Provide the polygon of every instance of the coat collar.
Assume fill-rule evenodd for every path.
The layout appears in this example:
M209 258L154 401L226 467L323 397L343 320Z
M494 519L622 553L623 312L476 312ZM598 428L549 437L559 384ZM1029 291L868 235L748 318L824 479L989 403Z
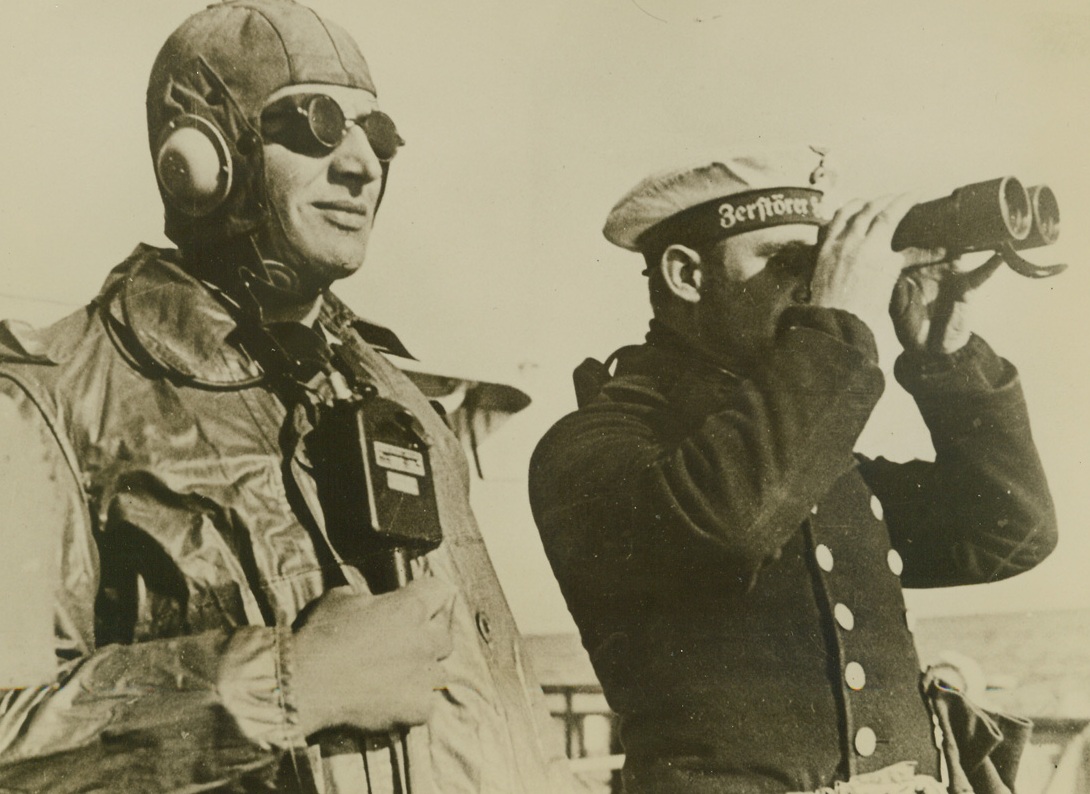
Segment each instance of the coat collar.
M140 245L129 258L111 272L95 302L111 335L123 353L132 358L135 364L157 368L176 379L215 388L243 387L262 380L262 369L232 338L237 324L229 311L208 287L183 269L177 250ZM332 295L327 295L327 302L333 306L342 326L348 324L379 351L412 358L395 334L387 328L360 320Z
M651 319L645 344L626 347L615 352L611 358L617 360L616 375L633 374L649 371L672 380L686 372L694 371L708 375L724 375L737 380L738 374L721 365L718 361L693 345L683 336L657 320Z

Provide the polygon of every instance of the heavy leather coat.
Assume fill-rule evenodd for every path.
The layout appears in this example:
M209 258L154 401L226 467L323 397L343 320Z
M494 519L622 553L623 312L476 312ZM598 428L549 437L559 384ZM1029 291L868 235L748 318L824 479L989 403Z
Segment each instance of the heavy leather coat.
M235 325L220 303L179 267L175 253L142 247L112 273L96 302L41 332L7 326L0 329L0 466L16 511L9 510L4 535L31 533L58 575L51 595L56 660L33 685L8 690L0 703L0 791L386 791L377 765L356 788L333 787L344 758L321 760L295 727L289 656L284 651L300 609L332 586L348 582L365 586L355 569L341 563L324 538L323 518L301 438L308 428L302 408L289 409L262 383L255 363L225 339ZM422 420L430 440L444 543L416 565L418 575L442 577L461 591L454 612L455 649L444 668L450 680L428 725L410 732L413 792L566 792L566 762L551 734L541 694L522 656L517 632L469 507L467 467L461 448L420 392L383 356L364 343L360 362L381 394L405 405ZM341 340L357 331L331 296L319 322ZM26 560L10 554L0 559L0 577L27 581ZM0 636L11 638L11 616L0 618Z
M1033 442L1015 370L977 337L952 357L901 357L895 373L914 396L932 435L937 460L899 464L855 455L852 449L884 386L868 328L847 312L795 306L782 315L774 348L755 370L737 378L653 323L647 345L619 350L615 375L578 411L560 420L538 445L531 463L530 500L547 553L611 706L621 715L627 792L807 792L901 762L915 762L918 773L939 776L939 759L901 589L991 582L1032 568L1052 550L1057 538L1052 504Z

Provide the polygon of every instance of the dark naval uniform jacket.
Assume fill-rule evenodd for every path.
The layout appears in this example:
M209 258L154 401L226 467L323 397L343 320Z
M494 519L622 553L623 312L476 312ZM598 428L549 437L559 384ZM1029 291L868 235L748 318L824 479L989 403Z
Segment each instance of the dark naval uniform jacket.
M895 368L896 379L913 395L933 438L936 460L898 463L856 455L852 448L884 388L873 337L864 324L844 311L799 306L783 313L771 354L742 378L718 366L654 323L646 345L619 350L615 374L577 411L560 420L541 441L531 461L530 497L544 545L612 709L620 714L627 792L806 792L903 762L915 762L917 774L940 776L940 758L901 589L991 582L1028 570L1048 555L1057 541L1053 506L1031 435L1016 371L977 337L951 356L902 355Z

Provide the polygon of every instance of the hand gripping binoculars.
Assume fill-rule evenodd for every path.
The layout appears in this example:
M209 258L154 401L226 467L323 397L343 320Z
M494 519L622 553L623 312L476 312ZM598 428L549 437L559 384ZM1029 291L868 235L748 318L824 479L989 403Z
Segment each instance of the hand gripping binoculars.
M918 204L911 208L896 229L892 241L893 250L899 251L909 247L932 248L943 247L952 258L963 253L992 250L1016 272L1029 278L1044 278L1063 272L1067 265L1040 266L1024 259L1017 251L1054 244L1059 237L1060 221L1058 202L1052 190L1046 184L1026 188L1015 177L1008 176L964 186L954 190L949 196Z

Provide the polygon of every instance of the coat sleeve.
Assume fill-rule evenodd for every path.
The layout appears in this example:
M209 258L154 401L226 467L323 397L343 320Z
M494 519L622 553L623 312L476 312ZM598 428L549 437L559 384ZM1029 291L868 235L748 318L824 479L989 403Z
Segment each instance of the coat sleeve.
M271 628L249 627L129 645L94 646L94 607L100 571L90 518L73 459L31 398L11 380L0 376L0 539L4 548L24 551L0 555L0 576L7 589L47 603L0 610L0 791L88 791L118 792L199 791L249 780L270 780L286 750L298 744L283 650L290 637Z
M913 358L903 354L894 370L899 381L914 397L931 435L936 460L895 463L882 458L861 461L861 471L883 505L893 544L905 562L902 580L907 587L933 587L984 583L1004 579L1030 569L1047 557L1058 543L1056 517L1046 478L1031 433L1029 419L1016 368L996 355L984 341L975 335L963 349L951 356Z
M712 559L725 582L730 577L747 588L759 569L778 554L816 502L854 462L851 451L884 386L872 337L865 325L848 313L813 307L793 307L782 315L774 345L764 361L745 380L720 372L681 380L664 394L629 377L617 377L597 401L561 420L541 441L530 463L530 504L560 583L584 577L588 586L606 576L620 590L643 577L633 566L649 566L692 578L693 564Z

